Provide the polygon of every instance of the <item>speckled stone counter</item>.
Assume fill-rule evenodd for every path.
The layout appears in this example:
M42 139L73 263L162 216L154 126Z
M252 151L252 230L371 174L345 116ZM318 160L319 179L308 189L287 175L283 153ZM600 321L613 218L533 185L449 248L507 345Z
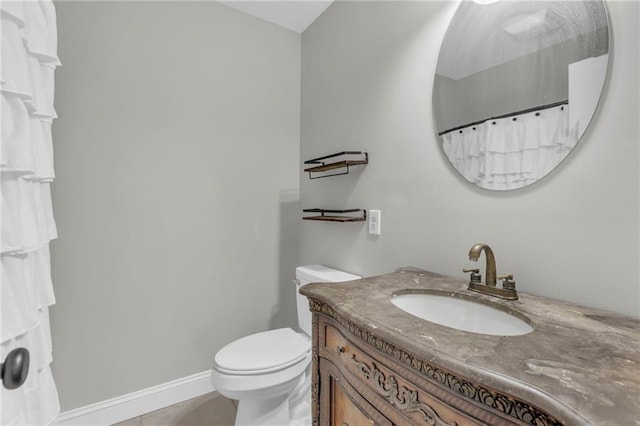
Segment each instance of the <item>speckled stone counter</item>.
M473 382L483 384L534 404L568 425L640 425L640 321L613 313L521 293L518 301L508 301L468 291L466 281L410 268L393 273L344 283L310 284L303 287L301 293L314 300L328 305L339 315L411 354L453 372ZM461 331L426 321L403 311L391 303L392 294L409 289L418 291L431 290L450 291L503 306L506 310L522 314L535 331L521 336L492 336Z

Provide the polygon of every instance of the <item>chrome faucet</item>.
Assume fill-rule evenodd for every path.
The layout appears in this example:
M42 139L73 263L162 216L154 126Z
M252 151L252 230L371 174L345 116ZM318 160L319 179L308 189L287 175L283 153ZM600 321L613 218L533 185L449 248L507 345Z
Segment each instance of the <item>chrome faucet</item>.
M474 261L478 261L482 252L485 251L486 263L485 269L486 277L485 283L481 283L481 276L478 268L470 269L463 269L463 271L471 273L468 289L474 291L510 300L517 300L518 296L515 287L515 282L512 274L508 273L503 275L497 276L496 271L496 263L494 254L491 248L486 244L478 243L471 247L469 251L469 260ZM496 279L502 280L502 287L498 287L496 283Z

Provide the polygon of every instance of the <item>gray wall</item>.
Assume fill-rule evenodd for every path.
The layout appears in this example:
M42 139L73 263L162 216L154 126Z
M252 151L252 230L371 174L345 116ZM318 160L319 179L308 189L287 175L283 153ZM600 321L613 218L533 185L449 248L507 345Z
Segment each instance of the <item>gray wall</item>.
M250 333L295 324L295 301L291 281L297 261L300 64L300 35L212 2L57 2L59 55L64 65L56 74L56 106L60 118L55 122L54 133L57 178L53 187L54 209L60 237L53 245L53 272L57 301L52 317L55 377L64 411L211 369L215 352L231 340Z
M485 191L465 182L446 161L436 139L431 106L432 87L440 43L457 2L335 2L302 36L302 99L301 156L303 160L344 149L358 149L370 152L370 164L348 175L310 181L301 173L301 207L365 208L382 210L382 236L368 236L365 224L303 223L301 229L301 263L318 262L366 276L390 272L399 267L410 265L462 278L462 268L473 264L466 256L473 243L486 242L495 249L499 272L513 272L521 291L639 316L640 304L639 199L640 195L639 156L639 33L640 3L617 1L608 3L612 28L611 72L596 119L570 157L542 181L522 190L502 192Z

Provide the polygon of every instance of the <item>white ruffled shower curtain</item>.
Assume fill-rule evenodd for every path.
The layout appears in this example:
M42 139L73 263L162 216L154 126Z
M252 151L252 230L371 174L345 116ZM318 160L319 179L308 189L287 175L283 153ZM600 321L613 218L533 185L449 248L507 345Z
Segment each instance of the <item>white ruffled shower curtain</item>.
M4 361L8 353L15 348L24 347L30 351L30 368L26 382L17 389L9 390L0 384L0 425L39 425L53 423L59 412L58 395L51 371L52 349L49 321L49 307L55 303L51 277L49 241L58 237L52 211L50 185L54 177L51 126L56 114L53 106L55 69L60 63L57 56L57 31L54 5L50 0L4 1L0 2L1 48L0 79L1 146L0 163L2 200L1 213L1 248L0 307L1 311L0 342L0 360Z
M562 161L577 142L576 134L569 124L569 105L564 105L521 114L516 116L490 120L446 133L442 137L443 149L452 164L467 180L487 189L504 190L520 188L536 181L543 177Z

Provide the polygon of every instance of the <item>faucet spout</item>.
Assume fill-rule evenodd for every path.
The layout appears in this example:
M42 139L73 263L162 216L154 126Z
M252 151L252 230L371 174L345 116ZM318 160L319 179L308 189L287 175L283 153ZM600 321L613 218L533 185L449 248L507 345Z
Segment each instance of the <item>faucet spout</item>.
M483 250L485 252L486 262L486 267L485 271L486 277L486 286L496 286L496 263L494 254L491 248L486 244L481 243L473 245L469 251L469 260L478 261Z

